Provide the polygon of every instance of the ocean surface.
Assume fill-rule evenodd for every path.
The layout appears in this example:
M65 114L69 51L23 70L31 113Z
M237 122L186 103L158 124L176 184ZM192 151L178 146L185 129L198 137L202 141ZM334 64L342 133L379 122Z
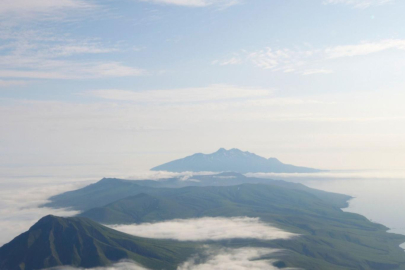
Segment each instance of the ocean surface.
M310 187L322 190L350 195L354 197L349 203L349 207L343 210L360 214L375 222L380 223L390 228L390 232L405 234L405 172L393 171L389 172L373 171L339 171L316 174L254 174L254 176L266 178L277 179L301 183ZM0 246L11 240L19 234L27 230L40 218L48 214L67 216L76 214L76 212L63 209L57 210L37 207L47 201L50 196L63 192L79 188L100 180L103 176L92 175L78 176L54 175L50 176L42 175L30 176L26 174L21 176L15 175L6 175L0 176L0 229ZM153 172L129 173L127 177L121 175L115 176L129 179L164 178L165 174Z
M326 191L350 195L354 198L349 201L349 207L342 210L360 214L366 217L371 221L382 224L390 228L390 232L397 233L405 235L405 171L332 171L332 172L313 174L250 174L259 177L284 180L294 182L301 183L309 187Z

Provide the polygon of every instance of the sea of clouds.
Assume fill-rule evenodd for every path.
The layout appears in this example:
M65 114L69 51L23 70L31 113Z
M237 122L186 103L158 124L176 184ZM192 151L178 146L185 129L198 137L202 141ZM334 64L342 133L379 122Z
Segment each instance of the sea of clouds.
M165 239L173 239L181 241L197 241L233 239L237 238L244 239L261 239L265 240L286 239L290 239L298 235L290 233L269 225L261 221L257 218L241 217L233 217L229 218L217 217L204 217L193 219L179 219L153 223L147 223L128 225L114 225L110 227L116 230L129 234L141 237Z
M197 255L191 258L177 267L177 270L275 270L280 269L272 265L277 260L263 258L263 257L279 253L281 251L267 248L255 248L251 247L234 249L226 248L219 249L207 246L202 254L204 258L202 260L201 256ZM124 260L108 267L100 267L88 269L89 270L149 270L132 261ZM62 267L51 268L54 270L85 270L82 268L76 268L68 266L64 266ZM296 268L282 268L285 270L299 270Z
M72 178L66 177L4 177L0 178L0 247L20 234L26 231L42 217L51 214L59 216L73 216L79 212L68 209L55 209L39 207L48 201L49 197L71 190L77 189L98 181L98 177L85 178L76 177ZM245 239L250 238L270 240L279 239L290 239L298 235L281 230L263 222L256 218L241 217L225 218L206 218L179 220L172 220L163 222L132 225L114 225L113 228L127 233L143 237L173 239L184 241L192 241L219 240L235 238ZM178 270L233 269L239 270L278 269L272 265L273 260L261 259L261 257L273 254L279 251L271 249L249 247L236 249L220 249L207 246L202 254L197 254L185 262L178 266ZM154 172L149 172L121 178L134 179L153 179L157 180L170 177L180 177L184 180L188 180L191 174L187 173L181 174ZM111 266L95 268L91 270L145 270L147 269L131 261L121 261ZM73 270L77 269L68 266L55 268L62 270Z

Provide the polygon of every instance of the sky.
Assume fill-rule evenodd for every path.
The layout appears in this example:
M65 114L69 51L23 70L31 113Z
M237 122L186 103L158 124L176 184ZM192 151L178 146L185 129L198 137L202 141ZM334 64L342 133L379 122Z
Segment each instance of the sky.
M0 9L0 172L3 177L57 174L67 176L111 176L143 171L165 162L198 152L209 153L222 148L237 148L267 157L276 157L286 163L323 169L348 170L372 169L397 170L405 166L405 109L403 105L405 98L403 72L405 65L405 2L397 0L175 0L58 0L3 0Z

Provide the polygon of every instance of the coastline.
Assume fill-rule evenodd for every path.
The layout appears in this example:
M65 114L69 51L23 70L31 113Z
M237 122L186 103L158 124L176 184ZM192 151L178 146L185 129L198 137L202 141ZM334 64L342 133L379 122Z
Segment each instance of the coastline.
M387 231L385 232L396 235L400 235L404 237L404 240L401 240L399 246L399 247L405 251L405 233L403 232L399 232L395 231L395 229L390 228L386 225L382 223L374 221L370 219L365 215L359 212L355 211L350 211L350 203L354 200L358 198L356 197L348 195L346 195L352 197L346 201L346 207L340 209L343 210L341 211L358 214L368 219L370 222L381 225L387 228Z

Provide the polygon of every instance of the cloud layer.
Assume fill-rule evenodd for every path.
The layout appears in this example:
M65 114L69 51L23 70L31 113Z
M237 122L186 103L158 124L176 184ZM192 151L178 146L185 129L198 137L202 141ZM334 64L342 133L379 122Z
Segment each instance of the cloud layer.
M160 90L138 91L131 91L111 89L107 90L99 90L89 91L88 95L109 100L128 101L140 103L183 103L206 102L212 102L229 100L267 98L271 96L272 91L268 89L245 88L228 85L211 85L207 87L178 89L170 90Z
M178 266L177 270L231 270L276 270L280 268L271 265L277 260L273 259L263 259L264 256L268 257L269 256L275 257L281 251L267 248L240 248L236 249L224 248L220 249L207 246L202 254L197 254L185 262ZM112 265L108 267L99 267L87 269L86 270L149 270L132 261L126 261L124 260ZM68 266L50 268L53 270L85 270L84 268L76 268ZM282 268L285 270L292 270L292 268Z
M271 71L289 73L297 73L302 75L325 74L330 74L334 71L326 67L334 60L344 58L369 55L378 53L389 50L394 50L405 51L405 39L385 39L376 41L367 41L357 44L341 45L324 48L314 48L306 46L302 49L277 48L269 47L254 51L244 51L234 54L230 59L214 60L212 64L221 66L234 65L238 65L244 63L250 63L260 68Z
M268 225L262 222L257 218L240 217L228 218L217 218L205 217L197 219L174 220L155 223L147 223L136 225L115 225L111 227L117 230L130 234L142 237L150 238L173 239L184 241L195 241L218 240L238 238L243 239L251 238L268 240L283 239L289 239L296 236L296 235Z
M324 3L325 4L342 4L351 6L355 8L367 8L373 6L378 6L394 2L394 0L325 0Z
M238 249L208 249L205 255L209 257L202 262L197 262L196 258L193 258L179 266L177 270L227 270L231 269L234 270L271 270L280 269L272 265L276 260L271 260L261 259L263 256L267 256L279 251L265 248L240 248ZM282 268L287 270L292 268Z
M38 206L46 202L48 197L58 194L65 191L74 189L83 186L87 181L70 182L60 181L54 178L49 179L45 178L10 178L8 179L3 177L0 181L0 246L12 240L13 238L26 231L42 217L51 214L61 216L72 216L79 212L62 209L39 208Z
M37 0L33 1L21 0L3 0L0 6L0 14L9 14L24 13L24 14L37 12L41 13L45 13L54 12L58 10L65 9L82 9L91 7L91 5L85 1L79 0L60 0L56 1L52 0Z
M108 267L103 267L87 268L87 270L147 270L147 269L132 261L123 260L119 262L112 265ZM47 270L83 270L86 268L77 268L69 266L63 266L59 267L55 267Z
M239 3L241 1L239 0L139 0L141 1L154 3L172 5L191 7L202 7L213 6L228 7Z

